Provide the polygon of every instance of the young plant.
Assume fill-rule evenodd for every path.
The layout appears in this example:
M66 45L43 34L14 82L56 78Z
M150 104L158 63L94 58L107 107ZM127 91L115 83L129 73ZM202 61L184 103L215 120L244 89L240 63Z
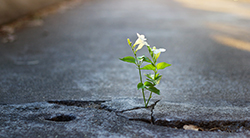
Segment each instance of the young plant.
M156 85L159 84L162 77L163 76L159 74L158 71L166 68L167 67L171 66L172 65L165 62L161 62L157 64L157 60L162 52L165 52L166 50L162 48L158 49L155 47L151 48L149 44L146 41L146 39L144 35L141 35L137 33L138 38L133 45L130 40L131 39L127 39L128 43L128 44L131 48L132 51L134 55L133 57L131 56L129 56L122 58L119 59L122 60L122 61L135 64L137 68L139 71L140 82L137 85L137 89L139 90L141 88L145 106L147 108L148 105L150 100L152 97L152 93L154 93L160 95L160 90L156 88ZM145 56L146 55L138 56L137 55L137 51L143 48L143 46L147 46L148 51L150 55L150 58ZM147 81L143 82L142 76L141 74L141 70L150 70L154 73L145 74L146 78ZM149 97L146 101L145 94L145 90L148 90L150 93ZM144 62L151 63L147 65L146 65L143 67L141 67ZM135 49L136 45L138 47Z

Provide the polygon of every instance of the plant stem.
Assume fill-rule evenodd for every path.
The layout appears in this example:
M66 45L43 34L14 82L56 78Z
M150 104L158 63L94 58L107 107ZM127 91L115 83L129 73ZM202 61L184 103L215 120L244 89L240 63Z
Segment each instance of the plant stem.
M144 88L142 88L142 92L145 106L146 109L147 107L147 105L145 97ZM140 78L140 82L143 83L142 80L141 70L139 64L138 66Z
M147 105L148 105L150 100L152 96L152 92L151 92L146 104ZM146 108L148 107L146 106L145 106Z
M138 63L137 57L136 53L132 47L132 50L134 54L136 61L136 63L138 67L140 79L140 82L143 84L142 80L141 69L139 64ZM145 106L146 109L147 107L147 105L145 97L144 88L142 88L142 92Z
M152 92L151 92L146 104L147 105L148 105L150 100L152 96ZM157 69L153 72L155 73L154 77L154 81L156 79Z

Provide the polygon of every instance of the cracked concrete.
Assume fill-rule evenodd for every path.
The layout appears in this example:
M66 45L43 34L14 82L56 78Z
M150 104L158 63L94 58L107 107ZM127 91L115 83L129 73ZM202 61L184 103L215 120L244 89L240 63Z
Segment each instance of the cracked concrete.
M136 118L142 118L147 112L149 117L151 114L151 108L145 112L146 108L139 108L135 109L127 110L123 112L111 111L100 109L96 109L95 106L90 107L85 104L81 108L79 105L73 106L69 106L58 104L53 104L45 102L40 103L18 104L4 105L0 106L1 115L0 126L1 137L63 137L198 137L203 137L207 138L214 137L249 137L250 134L249 131L239 131L238 133L218 132L207 132L187 131L170 127L162 126L158 125L154 125L148 122L147 123L142 120L136 120ZM70 121L63 122L53 121L49 121L44 118L50 115L55 115L58 114L63 114L67 115L72 114L77 118ZM129 119L117 114L118 113L123 114L135 119ZM124 104L131 103L132 99L123 100ZM109 100L106 104L110 104ZM83 103L87 103L85 100ZM128 114L125 112L131 112ZM134 105L136 108L137 104Z
M184 125L191 125L189 124L197 125L204 128L203 130L208 131L213 128L220 131L234 132L249 131L250 127L249 115L250 111L248 107L247 108L237 107L233 108L229 107L222 107L224 108L219 107L215 108L216 107L206 107L200 106L200 107L192 105L176 103L171 103L164 101L157 100L147 108L143 107L136 107L138 104L134 104L135 107L129 109L121 110L110 110L116 112L120 116L124 117L129 120L141 121L157 125L166 126L182 129ZM136 103L132 101L138 101L138 99L121 99L103 103L104 104L110 106L114 108L119 104L118 108L126 108L126 104L131 106L131 103ZM122 102L125 107L120 106ZM105 109L110 109L109 107Z
M134 99L128 98L124 99L118 98L120 99L115 99L109 102L106 102L102 104L102 109L104 109L108 111L114 111L119 116L121 116L129 120L140 121L141 121L149 123L154 124L154 121L153 112L155 105L161 100L156 100L156 101L152 99L151 102L153 104L149 104L147 108L146 109L144 105L138 107L138 104L140 104L143 102L142 99ZM139 101L140 103L137 102ZM156 102L153 102L154 101ZM129 107L131 108L128 108ZM124 110L121 110L122 109Z

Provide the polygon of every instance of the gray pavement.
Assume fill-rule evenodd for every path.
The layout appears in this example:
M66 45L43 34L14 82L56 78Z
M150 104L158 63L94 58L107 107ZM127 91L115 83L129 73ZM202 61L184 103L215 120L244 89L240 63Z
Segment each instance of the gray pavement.
M220 121L226 120L231 121L249 121L250 92L250 52L250 33L246 30L250 30L248 14L250 3L231 2L225 4L232 4L226 8L220 7L226 2L222 0L216 5L209 4L204 1L194 4L192 0L188 3L181 0L157 0L153 1L147 0L134 1L130 0L113 0L103 1L95 0L86 2L64 13L60 13L46 17L44 26L32 28L25 28L16 34L18 38L14 43L0 44L0 84L1 122L0 131L2 137L39 137L85 137L200 137L248 137L250 131L246 130L235 133L221 132L206 132L186 131L164 126L154 125L147 122L162 124L169 120ZM168 49L159 59L173 65L162 71L163 77L159 87L161 91L161 96L154 95L154 101L161 99L152 110L142 108L121 113L116 112L141 106L141 94L136 88L139 78L134 66L121 62L118 58L131 55L130 47L125 43L127 38L135 41L137 32L146 35L149 44ZM105 109L69 106L45 103L52 100L105 101L102 105ZM44 120L44 114L69 113L75 114L77 120L56 123ZM146 118L141 120L128 120L132 117L139 118ZM146 52L146 48L139 53ZM90 116L100 115L95 118ZM241 11L235 9L243 9L242 14ZM92 121L97 119L97 123Z

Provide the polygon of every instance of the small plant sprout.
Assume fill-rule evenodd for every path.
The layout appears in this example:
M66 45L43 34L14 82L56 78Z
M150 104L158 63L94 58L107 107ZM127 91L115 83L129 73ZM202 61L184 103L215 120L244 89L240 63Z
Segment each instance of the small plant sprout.
M119 59L122 60L122 61L135 64L137 68L139 71L140 82L137 85L137 89L140 90L141 88L145 107L147 108L148 105L150 100L152 97L152 93L154 93L160 95L160 90L156 88L156 85L159 84L160 81L162 77L163 76L159 74L158 71L166 68L167 67L171 66L172 65L165 62L163 62L157 63L157 59L158 59L161 53L167 51L163 48L156 49L155 45L152 49L150 46L146 41L146 39L144 35L141 35L137 33L138 38L133 45L129 38L127 40L128 44L131 48L134 55L134 57L130 56L125 57ZM137 55L137 51L143 48L143 46L146 46L148 50L150 57L151 58L144 56L146 55L138 56ZM146 78L147 81L143 82L142 76L141 74L141 70L150 70L154 73L145 74ZM149 97L146 101L145 94L145 90L147 90L150 92ZM141 67L144 62L148 63L148 64L142 67ZM135 48L136 46L136 50Z

